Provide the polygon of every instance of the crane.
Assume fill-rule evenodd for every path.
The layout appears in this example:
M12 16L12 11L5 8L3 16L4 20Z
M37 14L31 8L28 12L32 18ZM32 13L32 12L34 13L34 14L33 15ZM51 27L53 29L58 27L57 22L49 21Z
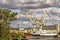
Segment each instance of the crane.
M25 12L27 19L28 17L33 26L32 30L32 34L36 32L37 34L39 34L42 33L46 33L46 31L44 30L42 30L42 28L44 25L45 19L46 21L46 16L43 15L42 17L36 17L36 15L31 15L31 16L29 15L27 10L25 8L24 12L25 10L24 14ZM40 28L39 30L39 33L38 32L38 31L34 31L36 30L34 29L36 25L37 26ZM51 17L48 12L49 11L45 10L44 13L48 15L50 19L50 17ZM32 19L32 16L33 16L34 19L35 17L35 20ZM32 12L31 11L31 13L32 13Z
M29 16L27 12L28 11L24 11L26 12L26 16L29 18L31 23L32 23L34 29L34 26L39 26L42 31L42 28L44 24L44 22L46 18L46 16L43 16L43 18L39 17L36 17L36 15L32 15L33 17L34 19L35 17L35 20L31 19L33 18ZM50 17L49 13L48 13L46 9L45 14L46 14ZM32 12L31 11L31 13L32 13Z

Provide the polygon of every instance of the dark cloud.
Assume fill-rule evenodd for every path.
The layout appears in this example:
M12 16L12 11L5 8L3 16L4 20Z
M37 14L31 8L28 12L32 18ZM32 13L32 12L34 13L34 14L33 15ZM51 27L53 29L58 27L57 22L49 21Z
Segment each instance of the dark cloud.
M15 5L17 4L0 4L0 8L5 8L12 9L16 9L19 8Z

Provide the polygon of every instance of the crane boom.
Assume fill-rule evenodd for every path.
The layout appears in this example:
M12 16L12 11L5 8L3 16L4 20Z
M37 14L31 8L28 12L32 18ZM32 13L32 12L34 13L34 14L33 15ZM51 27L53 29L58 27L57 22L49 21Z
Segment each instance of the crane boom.
M49 17L50 18L51 17L48 12L49 11L45 10L45 15L46 13Z
M33 25L35 23L30 16L29 17L27 12L26 11L26 15L30 20Z

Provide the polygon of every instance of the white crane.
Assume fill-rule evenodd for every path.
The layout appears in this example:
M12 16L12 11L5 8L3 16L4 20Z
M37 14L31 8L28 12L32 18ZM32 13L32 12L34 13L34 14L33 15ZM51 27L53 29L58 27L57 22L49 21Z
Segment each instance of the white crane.
M42 28L44 24L44 22L46 18L44 15L42 19L41 17L36 18L36 15L32 15L34 19L35 17L35 19L34 21L31 17L31 16L28 15L28 12L26 12L26 16L29 18L31 23L32 23L34 29L34 26L39 26L41 30L42 33ZM49 13L48 13L46 9L45 14L46 14L50 17ZM32 12L31 11L31 13L32 13ZM34 30L33 29L33 31L34 31Z
M51 35L51 33L49 34L45 31L47 30L42 30L42 28L44 24L46 17L47 16L43 16L43 18L39 17L37 18L34 14L33 17L34 18L36 19L34 21L31 16L28 15L28 10L27 12L25 8L26 17L29 18L31 23L32 23L33 27L31 33L31 34L36 35L36 34L41 35L47 36L45 35L49 36L54 35L52 36L57 35L52 33ZM34 26L39 26L40 29L37 31L36 32L34 28L36 28ZM44 13L48 15L50 19L50 17L51 17L48 12L46 9Z

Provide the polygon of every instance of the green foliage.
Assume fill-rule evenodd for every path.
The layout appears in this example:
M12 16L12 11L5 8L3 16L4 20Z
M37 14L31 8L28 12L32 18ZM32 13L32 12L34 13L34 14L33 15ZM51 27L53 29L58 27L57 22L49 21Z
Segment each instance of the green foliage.
M0 9L0 20L9 21L11 21L17 18L14 17L18 14L17 13L10 11L12 10L6 9Z
M20 40L24 35L21 33L12 32L11 34L10 32L10 35L11 39L16 38Z
M9 32L10 34L9 30L10 32L10 27L9 26L11 22L12 21L16 19L16 17L14 17L18 14L17 13L10 11L12 10L6 9L0 9L0 40L9 40Z

